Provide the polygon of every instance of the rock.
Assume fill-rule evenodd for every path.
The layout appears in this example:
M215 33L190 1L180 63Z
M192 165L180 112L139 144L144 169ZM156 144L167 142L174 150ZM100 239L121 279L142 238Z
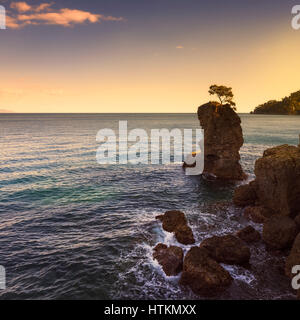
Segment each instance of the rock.
M259 203L275 212L277 212L281 215L293 217L299 212L300 204L300 148L294 146L282 145L265 151L262 158L258 159L255 164L255 170L256 180L255 178L256 192Z
M256 242L260 240L261 238L260 233L251 226L247 226L247 227L241 230L236 233L236 236L245 242L248 243Z
M231 284L233 280L228 271L227 271L221 266L217 262L210 258L206 250L202 248L196 247L192 247L188 252L185 257L183 265L183 270L180 281L180 284L184 285L189 286L194 293L198 295L211 296L216 294L226 289Z
M299 230L300 230L300 213L299 216L298 214L294 220Z
M255 191L255 187L253 183L249 183L251 184L243 185L242 185L236 188L234 194L233 201L236 206L243 207L253 205L255 205L256 199L257 199Z
M232 235L227 235L220 237L216 236L206 239L200 244L200 248L205 248L213 259L220 263L233 264L243 265L244 264L248 264L250 259L250 249L246 246L242 240Z
M161 221L162 221L162 226L165 231L170 232L174 232L176 238L179 243L186 245L195 243L195 240L191 228L188 226L186 218L183 212L179 211L168 211L163 215L158 216L155 218Z
M159 243L154 249L153 258L157 260L158 262L162 267L164 271L167 276L175 276L179 274L182 270L183 266L183 251L180 247L174 246L167 247L166 245Z
M195 242L195 241L192 230L191 229L188 225L180 225L176 228L175 232L175 236L178 242L185 245L194 244Z
M198 116L201 126L204 130L204 174L211 174L221 179L232 180L243 180L246 176L239 162L240 158L239 151L244 142L243 137L240 118L230 106L231 105L221 105L215 102L211 102L198 107Z
M187 221L183 212L179 211L168 211L162 216L158 216L160 221L162 221L163 225L162 226L165 231L170 232L175 232L176 228L180 226L181 225L186 225L187 223Z
M292 279L295 275L296 274L292 274L292 268L297 265L300 265L300 233L299 233L296 238L293 244L293 246L289 255L287 259L286 260L285 268L285 272L288 277Z
M270 248L275 249L284 249L292 245L294 240L297 235L297 227L295 223L291 218L284 216L273 216L264 224L263 229L263 240Z
M254 207L247 207L244 212L245 217L246 217L256 223L262 224L266 222L272 215L273 213L268 209L262 206L258 206Z

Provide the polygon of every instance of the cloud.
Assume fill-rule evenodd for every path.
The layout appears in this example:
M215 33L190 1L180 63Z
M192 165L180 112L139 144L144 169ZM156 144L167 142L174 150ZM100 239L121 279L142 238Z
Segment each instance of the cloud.
M16 9L19 12L25 12L31 10L32 6L28 4L25 2L12 2L10 6L12 9Z
M50 9L50 7L54 4L52 3L43 3L39 4L38 6L36 6L34 10L36 11L34 12L39 12L44 11Z
M42 3L36 6L30 6L25 2L14 2L11 7L16 9L17 13L7 17L7 27L14 29L22 28L28 25L57 25L67 27L73 26L77 24L90 23L99 23L103 21L125 21L125 19L121 17L106 16L101 14L96 14L86 11L81 10L64 8L58 10L52 9L53 3Z
M177 48L175 49L183 49L185 48L181 45L179 45L175 47Z

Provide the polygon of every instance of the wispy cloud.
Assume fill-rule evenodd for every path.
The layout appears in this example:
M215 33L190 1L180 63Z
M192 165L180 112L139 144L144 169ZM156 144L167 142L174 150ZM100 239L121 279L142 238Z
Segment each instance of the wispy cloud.
M177 48L175 49L183 49L185 48L181 45L179 45L175 47Z
M99 23L103 21L126 21L123 17L106 16L102 14L97 14L86 11L81 10L64 8L62 9L52 9L53 3L41 3L37 5L33 6L30 5L25 2L13 2L10 7L14 10L11 15L8 16L6 22L8 28L17 29L22 28L29 25L57 25L65 27L69 27L73 26L77 24L90 23Z
M32 8L33 7L25 2L12 2L10 6L13 10L14 9L19 12L24 12L28 11L32 9Z

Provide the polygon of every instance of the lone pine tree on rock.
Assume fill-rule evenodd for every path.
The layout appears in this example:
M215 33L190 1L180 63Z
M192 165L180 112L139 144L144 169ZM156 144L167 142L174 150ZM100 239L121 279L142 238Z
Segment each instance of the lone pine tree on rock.
M223 106L225 104L229 104L232 108L232 109L236 111L236 105L234 101L233 103L233 98L234 96L232 92L232 88L230 87L214 85L211 85L209 89L209 94L212 95L217 95L217 96L220 101L221 106ZM217 106L216 112L218 111L218 107Z

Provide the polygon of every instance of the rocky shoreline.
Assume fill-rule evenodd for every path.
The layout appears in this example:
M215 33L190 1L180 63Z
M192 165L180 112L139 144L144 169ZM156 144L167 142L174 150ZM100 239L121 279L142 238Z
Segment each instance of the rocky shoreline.
M248 245L262 240L265 245L265 249L275 253L280 252L286 255L285 274L291 280L294 276L292 269L295 265L300 265L300 146L283 145L265 151L262 158L258 159L255 164L255 181L236 187L233 198L233 204L242 211L245 218L252 222L264 225L262 234L250 225L241 230L237 230L235 234L230 234L223 236L213 236L196 245L192 231L183 212L177 211L169 211L156 218L162 222L163 229L168 232L173 232L178 242L184 245L193 245L184 256L182 248L174 246L169 247L163 244L158 244L154 249L153 257L162 267L167 276L180 274L179 284L188 287L196 294L202 296L214 296L225 290L231 285L233 280L232 275L221 265L238 265L248 269L251 253ZM209 103L199 107L198 114L201 126L205 129L205 165L204 174L213 176L218 179L241 181L246 177L240 165L239 150L243 143L242 131L239 117L228 105L220 107L216 110L216 103ZM300 297L300 289L296 294Z

